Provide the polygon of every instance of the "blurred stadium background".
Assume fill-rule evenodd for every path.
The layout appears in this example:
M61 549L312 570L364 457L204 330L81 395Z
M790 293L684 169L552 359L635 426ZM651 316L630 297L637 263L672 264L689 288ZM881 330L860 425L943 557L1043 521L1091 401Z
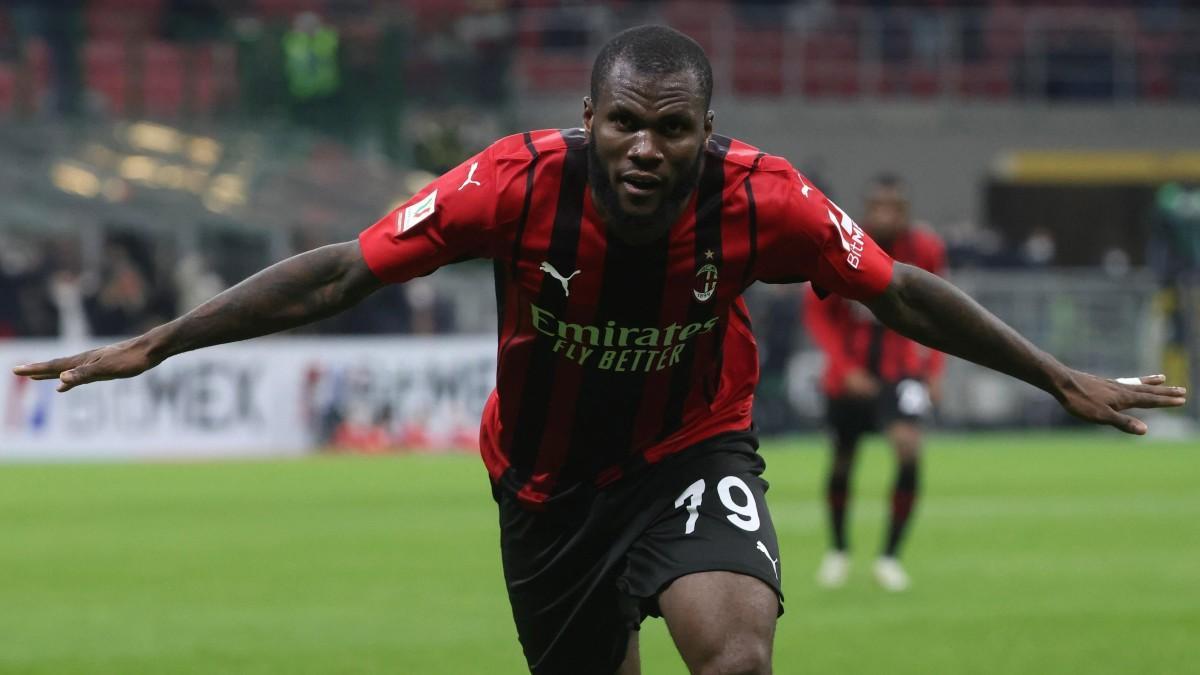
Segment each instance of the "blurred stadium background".
M715 64L717 129L789 158L854 216L871 175L895 170L911 183L914 214L948 240L952 280L1067 364L1111 376L1166 372L1178 384L1200 384L1200 6L1187 0L1077 2L971 1L890 2L615 0L589 3L547 0L7 0L0 2L0 362L9 366L138 332L186 310L265 265L316 245L350 238L437 175L503 134L578 124L592 56L609 35L634 23L665 22L697 38ZM353 311L288 335L181 356L137 380L92 386L56 398L52 386L0 375L0 462L0 527L0 672L520 672L520 658L503 595L482 466L470 457L393 456L392 451L470 449L493 374L495 312L489 264L467 262L378 294ZM808 580L824 543L815 491L821 468L819 360L797 319L802 287L755 287L749 295L764 363L756 417L765 434L776 519L789 571L789 612L781 624L778 672L1189 672L1200 653L1200 500L1197 496L1200 398L1183 411L1152 415L1149 443L1080 430L1039 391L952 360L931 452L929 491L910 556L917 589L906 598L883 598L863 585L837 597L814 592ZM264 461L175 466L64 464L59 460L253 457ZM677 672L660 626L648 635L648 672ZM878 499L888 463L878 447L858 488ZM270 458L331 449L390 456L279 462ZM854 522L876 530L883 504L865 501Z

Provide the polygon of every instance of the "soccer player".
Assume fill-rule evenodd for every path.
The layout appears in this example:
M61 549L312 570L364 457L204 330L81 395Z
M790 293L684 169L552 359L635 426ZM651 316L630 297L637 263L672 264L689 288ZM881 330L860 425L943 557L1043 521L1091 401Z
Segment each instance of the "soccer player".
M834 448L827 483L827 495L833 548L825 555L817 574L818 583L827 587L841 587L850 573L845 524L850 478L860 437L868 431L884 432L895 451L898 466L892 496L890 523L882 552L874 567L876 581L888 591L904 591L909 585L908 575L898 561L898 552L917 496L919 455L921 443L920 423L938 397L944 357L940 352L925 348L888 329L861 305L836 296L820 299L809 294L804 301L806 326L827 360L822 386L827 398L827 415ZM944 244L931 230L911 224L906 186L897 175L881 174L869 185L862 228L894 260L940 275L944 267Z
M16 374L59 381L60 392L95 381L136 375L184 351L284 330L344 310L384 284L402 282L467 257L493 259L499 318L497 387L485 407L479 443L498 506L503 570L519 638L531 671L539 674L638 673L637 627L647 615L662 615L685 663L692 673L768 673L777 614L782 611L780 552L765 501L766 484L750 415L758 361L742 291L756 281L780 283L808 280L823 290L864 302L886 325L928 345L1013 375L1049 392L1077 416L1141 434L1146 426L1119 409L1182 405L1185 393L1154 376L1129 385L1071 370L1026 341L944 280L891 259L844 213L784 160L713 132L711 66L698 44L668 27L639 27L614 36L596 57L581 129L533 131L502 139L441 177L351 241L319 248L275 264L172 322L121 343L16 369Z

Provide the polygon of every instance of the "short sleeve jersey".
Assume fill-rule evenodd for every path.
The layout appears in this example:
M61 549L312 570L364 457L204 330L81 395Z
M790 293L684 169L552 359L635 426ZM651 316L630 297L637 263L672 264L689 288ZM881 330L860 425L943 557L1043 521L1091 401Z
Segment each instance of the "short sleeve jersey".
M584 484L602 487L632 471L720 434L748 429L758 373L757 350L742 292L751 284L809 281L825 291L861 301L879 295L891 281L892 261L851 219L786 161L729 138L714 135L708 143L697 188L665 237L646 245L630 245L608 230L593 204L588 182L588 139L582 129L537 131L504 138L439 178L359 235L366 263L380 279L399 283L464 258L487 258L494 261L499 318L497 386L485 407L480 436L481 453L493 481L531 507L546 506Z

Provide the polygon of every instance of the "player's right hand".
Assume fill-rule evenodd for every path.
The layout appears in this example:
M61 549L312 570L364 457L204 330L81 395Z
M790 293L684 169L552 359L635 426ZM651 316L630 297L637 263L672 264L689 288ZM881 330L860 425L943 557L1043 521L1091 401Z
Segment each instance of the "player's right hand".
M844 390L846 395L855 398L861 398L865 399L874 397L879 393L881 386L878 380L866 371L862 369L854 369L847 373L844 380Z
M100 381L133 377L155 366L157 362L151 359L142 339L135 338L84 352L72 356L59 358L48 361L23 365L13 368L14 375L30 377L35 380L60 379L57 391L65 392L79 385Z

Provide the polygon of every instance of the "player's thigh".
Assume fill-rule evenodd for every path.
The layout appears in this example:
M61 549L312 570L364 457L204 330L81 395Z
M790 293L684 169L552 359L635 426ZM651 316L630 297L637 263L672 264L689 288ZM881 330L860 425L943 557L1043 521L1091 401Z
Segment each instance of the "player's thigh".
M674 581L659 597L659 606L678 650L692 673L770 673L771 655L779 604L775 590L756 577L725 571L691 573Z
M625 658L616 672L616 675L641 675L640 662L639 631L635 631L630 632Z

